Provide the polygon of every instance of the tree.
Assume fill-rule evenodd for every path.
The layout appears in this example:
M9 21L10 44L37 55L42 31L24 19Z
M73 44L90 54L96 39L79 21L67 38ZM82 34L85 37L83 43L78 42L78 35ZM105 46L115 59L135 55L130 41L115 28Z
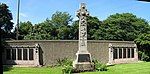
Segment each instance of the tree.
M72 22L71 14L70 16L69 13L65 12L60 12L59 11L55 12L52 16L51 19L49 19L47 18L44 22L37 24L36 24L31 28L33 28L32 31L33 32L31 32L24 37L24 39L30 39L28 40L32 39L43 40L60 39L64 40L62 39L70 39L71 37L70 38L71 33L70 32L70 27L72 26L68 25Z
M2 3L0 3L0 49L1 47L0 53L1 55L4 51L4 47L5 49L4 44L5 46L5 41L3 41L7 38L11 38L11 34L12 36L11 31L11 30L13 27L13 22L10 21L14 18L12 18L12 14L8 8L8 6L6 4ZM3 68L1 68L1 71L3 71Z
M116 13L118 14L111 15L105 20L103 22L105 30L106 34L107 33L104 38L107 40L125 40L132 41L137 38L139 34L146 33L150 33L150 28L147 21L144 20L146 19L143 19L139 18L134 15L130 13L124 13L120 14Z
M5 38L9 36L10 38L12 27L13 29L13 22L10 20L14 19L12 18L12 14L8 8L9 8L6 4L2 3L0 3L0 31L2 36L3 34L3 38Z
M48 19L47 20L41 23L34 25L31 30L30 33L27 34L24 38L24 39L31 40L47 40L52 39L54 38L50 35L52 34L54 33L52 33L54 29L53 30L53 25L50 23Z
M139 45L143 47L145 48L143 49L149 49L150 43L150 34L149 34L143 33L145 34L141 34L138 36L139 37L134 40L138 45Z
M120 14L116 13L118 14L111 15L105 20L104 21L100 21L97 17L93 17L91 16L87 17L87 36L89 40L125 40L132 41L137 38L139 34L146 33L150 33L150 27L148 24L148 22L143 19L139 18L134 15L130 13L124 13ZM53 14L52 19L45 19L47 20L43 22L35 25L31 28L33 28L31 32L26 35L24 39L45 39L43 40L50 39L55 39L53 40L60 39L62 40L67 39L73 39L77 40L78 38L79 20L74 21L73 23L72 22L72 20L71 15L65 12L58 12L57 10L57 12ZM72 23L71 26L69 23Z
M100 27L102 23L97 17L88 16L87 19L87 30L88 36L86 37L90 40L95 40L96 39L95 34L95 33Z
M52 15L51 19L51 23L52 21L53 25L58 26L66 26L71 22L72 22L73 17L72 19L70 14L66 12L61 12L57 11Z
M105 28L108 27L104 24L102 23L104 22L101 22L99 28L94 32L93 37L95 40L104 40L108 39L108 33L107 33Z
M70 34L71 39L76 40L78 39L79 31L79 20L77 20L73 22L71 26L71 36Z
M27 22L20 22L19 29L18 30L19 31L19 38L21 41L24 37L25 36L31 32L32 32L32 28L33 26L32 23L30 21L27 21ZM15 30L16 31L16 30ZM16 33L16 32L15 33Z
M57 39L63 39L61 40L67 39L71 39L71 38L70 34L71 36L71 31L70 27L72 26L68 25L72 22L72 18L70 14L66 12L60 12L58 11L54 13L51 18L51 22L55 28L56 29L55 33L57 34Z
M141 51L139 54L140 59L146 61L150 61L150 47L149 49L150 45L150 32L149 34L143 33L145 34L141 34L138 36L139 37L134 40L136 43L138 47L138 50Z

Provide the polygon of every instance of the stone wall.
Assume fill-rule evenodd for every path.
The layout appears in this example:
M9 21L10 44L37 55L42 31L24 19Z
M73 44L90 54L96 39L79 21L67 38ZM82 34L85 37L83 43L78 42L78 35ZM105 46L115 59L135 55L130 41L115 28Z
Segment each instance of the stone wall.
M7 41L7 45L11 46L16 45L14 46L19 45L17 46L26 45L34 45L38 43L40 46L40 63L43 65L52 65L56 64L56 60L58 59L69 58L73 60L76 58L76 55L75 55L78 50L78 41L76 40L18 40L14 41ZM132 41L106 41L96 40L98 41L94 40L89 40L88 43L87 48L88 50L91 54L92 58L94 58L104 63L108 63L109 57L109 43L110 43L114 45L134 45L134 42Z

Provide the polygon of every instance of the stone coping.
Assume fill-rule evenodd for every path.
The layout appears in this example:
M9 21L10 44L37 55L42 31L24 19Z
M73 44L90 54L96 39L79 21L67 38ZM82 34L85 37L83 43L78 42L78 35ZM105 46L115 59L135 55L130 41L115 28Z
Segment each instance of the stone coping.
M8 40L5 42L13 43L13 42L17 43L22 42L78 42L78 40ZM120 41L106 40L86 40L89 42L95 42L108 43L134 43L134 41Z
M33 65L4 65L2 66L11 67L42 67L42 65L37 66Z

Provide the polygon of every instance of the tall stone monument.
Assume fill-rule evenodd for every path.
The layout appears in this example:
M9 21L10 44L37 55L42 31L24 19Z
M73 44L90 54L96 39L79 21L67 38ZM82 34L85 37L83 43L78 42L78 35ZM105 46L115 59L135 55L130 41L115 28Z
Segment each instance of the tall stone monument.
M77 11L77 16L79 19L79 41L78 45L79 49L76 54L76 56L77 56L75 61L73 63L73 67L77 70L82 71L89 70L93 70L92 59L91 58L91 54L88 52L87 47L87 16L89 16L89 13L86 8L85 3L81 3L80 9Z

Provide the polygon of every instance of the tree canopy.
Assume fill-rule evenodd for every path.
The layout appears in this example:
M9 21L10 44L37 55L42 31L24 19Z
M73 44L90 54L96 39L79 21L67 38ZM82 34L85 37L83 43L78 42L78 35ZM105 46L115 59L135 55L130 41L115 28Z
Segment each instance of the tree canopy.
M116 14L110 15L106 20L102 21L100 21L97 17L89 16L87 19L87 29L88 39L91 40L116 40L127 41L131 41L135 40L138 36L139 34L143 34L144 33L149 34L150 32L150 26L146 20L141 18L138 18L137 16L130 13L120 13L122 14L117 13ZM38 24L32 25L31 22L27 21L29 22L20 23L20 34L24 35L24 38L22 39L36 39L45 40L49 39L52 40L52 39L56 40L60 39L61 40L67 40L65 39L73 40L77 40L78 38L78 30L79 20L73 21L72 22L72 18L70 14L66 12L61 12L57 11L52 15L51 19L48 19L48 18L43 22Z
M13 28L13 22L10 20L14 19L12 18L12 14L8 8L9 8L6 4L2 3L0 3L0 31L2 36L3 34L3 38L5 38L10 35L8 34L12 32L11 31Z
M104 31L108 34L104 36L107 36L103 38L105 38L109 40L121 40L132 41L137 38L138 35L144 33L150 33L150 27L147 21L144 20L146 19L143 19L139 18L134 15L130 13L124 13L120 14L116 13L118 14L111 15L105 20L103 22L105 30L104 28Z
M32 25L32 30L31 28L29 32L27 29L26 29L28 32L28 34L26 33L27 35L24 36L24 39L33 40L31 39L36 40L50 40L54 39L52 40L61 39L71 39L70 35L71 33L71 28L69 24L72 22L72 18L70 14L66 12L60 12L59 11L55 12L52 16L51 19L47 18L44 22L36 24L33 26ZM25 31L22 32L26 32L24 29L26 27L23 28L24 27L20 27L20 31L21 30L23 29ZM20 25L21 26L23 25L26 26L22 22ZM29 25L27 22L26 25L30 26Z

